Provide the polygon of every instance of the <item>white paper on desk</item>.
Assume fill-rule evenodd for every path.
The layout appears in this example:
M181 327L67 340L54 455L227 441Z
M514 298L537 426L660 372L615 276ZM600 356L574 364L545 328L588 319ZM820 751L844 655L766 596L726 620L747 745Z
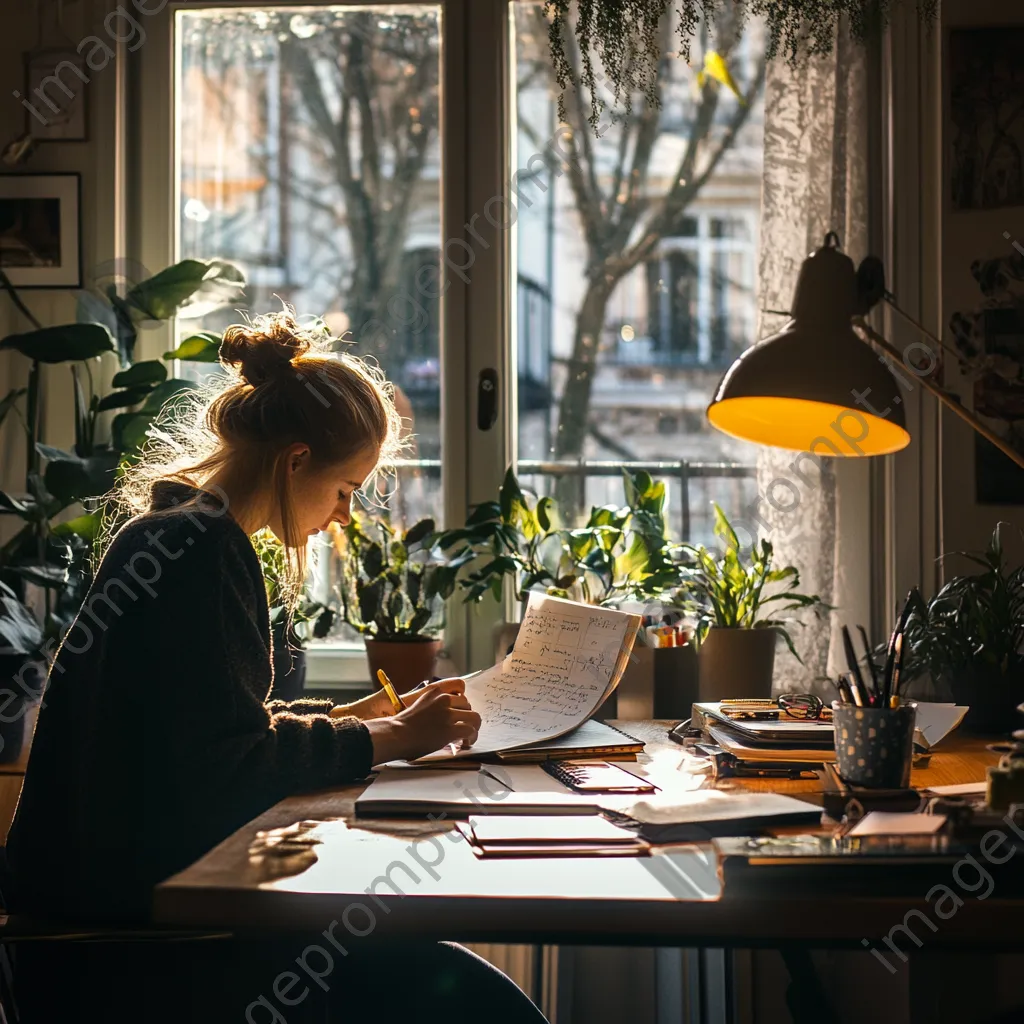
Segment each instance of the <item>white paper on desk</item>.
M929 749L936 745L959 725L969 708L948 703L917 702L915 725L915 740L923 746Z
M987 793L987 781L931 786L927 787L927 792L939 796L956 796L981 795Z
M851 837L881 835L931 834L937 832L947 821L947 816L907 812L892 812L872 811L865 815L847 834Z
M501 663L466 680L466 695L472 708L483 716L477 743L453 755L447 748L418 759L417 763L446 761L456 758L472 758L560 737L588 720L619 682L641 619L623 612L580 604L532 592L513 650Z

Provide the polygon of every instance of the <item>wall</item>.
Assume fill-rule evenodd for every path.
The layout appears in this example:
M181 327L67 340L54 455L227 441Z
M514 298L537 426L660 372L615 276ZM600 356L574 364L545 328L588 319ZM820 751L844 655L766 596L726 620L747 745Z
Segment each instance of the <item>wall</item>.
M977 282L971 274L971 261L1013 255L1012 239L1024 244L1024 205L989 209L955 210L951 198L951 144L954 133L949 102L949 30L957 26L1024 26L1024 5L1004 3L999 0L943 0L943 60L942 301L943 341L953 343L948 321L954 312L976 309L983 301ZM943 516L943 550L983 549L996 522L1004 519L1024 530L1024 505L978 504L975 488L975 446L973 432L952 413L944 411L942 430L943 464L942 506ZM950 365L947 381L972 406L972 386ZM1024 560L1024 544L1017 535L1010 550L1017 561ZM952 560L947 566L947 574L966 569L961 560ZM1017 282L1018 291L1024 292L1024 283ZM1022 128L1015 138L1020 145Z
M27 162L17 168L2 167L5 173L38 173L79 172L82 176L82 278L87 287L123 250L118 237L122 230L115 200L119 171L116 140L120 69L113 59L104 69L93 72L87 88L89 141L73 143L42 142ZM12 91L23 91L23 54L36 47L39 36L34 4L20 3L17 16L5 13L0 41L0 149L25 131L27 114ZM43 426L45 442L64 447L73 441L73 403L69 367L60 365L44 368ZM114 0L73 0L64 4L62 31L63 47L73 47L89 35L101 35L114 50L119 49L111 34L127 39L130 29L111 22L112 33L104 28L104 17L117 6ZM11 416L0 431L0 487L20 493L24 487L24 442L19 425ZM26 305L45 326L76 320L76 293L66 290L27 290L21 293ZM27 381L28 362L15 352L0 353L0 397ZM16 311L7 296L0 296L0 338L32 326ZM105 356L103 368L93 367L98 378L115 372L115 358ZM55 46L54 34L48 33L43 40ZM0 520L0 530L11 525Z

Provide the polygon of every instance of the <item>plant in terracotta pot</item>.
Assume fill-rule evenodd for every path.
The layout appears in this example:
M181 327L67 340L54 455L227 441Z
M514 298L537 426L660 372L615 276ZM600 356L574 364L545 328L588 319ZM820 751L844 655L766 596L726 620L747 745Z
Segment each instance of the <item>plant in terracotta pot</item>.
M454 592L459 567L473 555L463 549L450 558L439 548L433 519L423 519L403 532L385 519L354 514L350 523L341 530L339 548L341 567L340 592L344 620L364 637L371 677L375 680L378 669L383 669L401 692L432 676L439 650L445 600Z
M910 600L905 631L902 692L910 697L927 676L941 692L940 696L970 708L961 727L981 733L1006 733L1016 724L1016 707L1024 700L1024 566L1008 567L1004 554L1002 530L1007 524L997 524L987 548L983 553L958 552L981 567L978 573L953 577L927 602L916 590Z
M700 698L705 701L739 697L770 697L776 642L781 636L792 654L800 660L788 628L796 623L789 613L804 609L827 610L820 598L799 593L800 578L796 567L774 568L774 549L767 539L753 545L748 558L744 559L738 537L721 508L715 503L715 534L723 544L722 553L710 551L702 545L681 545L692 561L681 567L683 604L695 618L700 668Z

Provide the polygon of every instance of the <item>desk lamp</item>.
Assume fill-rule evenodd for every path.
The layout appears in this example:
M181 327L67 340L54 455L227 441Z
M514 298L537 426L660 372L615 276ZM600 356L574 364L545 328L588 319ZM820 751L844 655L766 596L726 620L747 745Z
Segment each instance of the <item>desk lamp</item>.
M898 376L911 386L917 382L1023 469L1024 457L921 371L863 319L881 298L932 342L930 374L943 343L897 306L885 287L883 263L875 257L866 257L857 269L839 247L838 235L829 231L822 246L802 262L788 323L780 332L744 351L726 372L706 413L711 424L730 436L780 448L834 456L886 455L900 450L910 443Z

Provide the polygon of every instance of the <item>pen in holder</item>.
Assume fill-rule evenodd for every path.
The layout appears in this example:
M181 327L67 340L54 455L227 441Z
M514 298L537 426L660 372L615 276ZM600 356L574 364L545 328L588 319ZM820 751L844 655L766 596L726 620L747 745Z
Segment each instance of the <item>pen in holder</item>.
M835 735L836 767L843 781L864 787L897 789L909 787L916 712L916 703L910 702L894 707L860 707L837 701L832 704Z

